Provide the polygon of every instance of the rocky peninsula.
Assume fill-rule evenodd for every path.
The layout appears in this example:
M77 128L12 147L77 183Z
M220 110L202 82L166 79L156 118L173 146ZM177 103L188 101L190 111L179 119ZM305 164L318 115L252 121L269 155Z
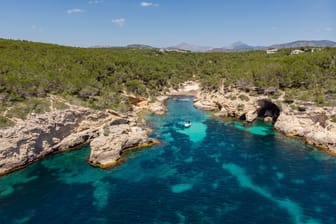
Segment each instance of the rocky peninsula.
M124 115L111 110L98 111L84 107L69 104L69 109L59 110L52 108L50 112L39 114L32 113L24 120L17 119L15 125L0 130L0 176L22 168L51 154L75 149L90 144L91 148L91 154L88 160L91 165L102 167L104 168L116 165L123 151L129 149L148 147L159 142L147 136L148 131L138 126L136 114L132 113Z
M231 117L249 122L253 122L256 119L262 119L266 122L270 122L274 124L275 129L289 137L299 137L309 144L324 150L332 154L336 155L336 123L332 122L336 115L336 107L319 107L310 102L305 102L297 100L289 101L285 101L285 93L273 88L260 91L260 89L254 88L242 90L237 88L222 88L222 91L200 91L194 100L194 106L202 110L213 111L215 116L220 117Z

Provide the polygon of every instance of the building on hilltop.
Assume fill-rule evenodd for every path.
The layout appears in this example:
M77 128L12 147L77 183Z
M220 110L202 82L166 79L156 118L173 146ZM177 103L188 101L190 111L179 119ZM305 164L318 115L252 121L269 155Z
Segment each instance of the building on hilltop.
M289 54L294 55L305 53L304 52L303 50L296 49L292 51L290 51L292 52Z
M276 48L272 48L274 49L267 49L266 52L268 54L274 54L279 50Z

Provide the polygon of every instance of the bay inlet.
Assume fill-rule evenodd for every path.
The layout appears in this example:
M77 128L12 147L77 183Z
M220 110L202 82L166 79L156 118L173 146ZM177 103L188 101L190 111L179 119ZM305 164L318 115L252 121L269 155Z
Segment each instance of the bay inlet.
M162 143L151 148L126 154L126 162L113 169L105 170L91 167L86 161L90 150L87 146L79 150L51 156L24 169L0 178L0 223L186 223L310 223L336 223L336 159L295 139L287 138L273 130L271 126L260 121L248 127L237 121L223 121L193 107L191 97L174 97L167 101L168 113L163 116L147 116L147 125L155 130L151 137L159 139ZM192 125L186 129L183 124L188 120Z

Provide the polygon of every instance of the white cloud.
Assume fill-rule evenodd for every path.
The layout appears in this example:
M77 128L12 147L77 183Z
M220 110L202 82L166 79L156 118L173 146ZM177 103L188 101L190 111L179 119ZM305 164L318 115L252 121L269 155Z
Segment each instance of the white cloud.
M332 32L334 29L331 27L325 27L324 31L325 30L327 32Z
M40 27L36 25L32 25L31 28L33 31L40 32L42 31L42 27Z
M119 18L115 19L112 19L112 23L121 27L124 26L125 22L125 19L123 18Z
M66 11L68 15L69 14L82 13L86 12L84 10L80 9L69 9Z
M141 1L140 6L145 7L150 7L155 6L156 7L160 5L152 2L142 2Z
M88 3L89 4L99 4L104 2L104 0L89 0Z

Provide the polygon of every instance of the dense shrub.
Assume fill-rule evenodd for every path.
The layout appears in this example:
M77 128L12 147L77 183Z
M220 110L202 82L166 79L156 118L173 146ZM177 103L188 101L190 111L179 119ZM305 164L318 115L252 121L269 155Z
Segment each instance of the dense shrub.
M202 84L204 89L212 90L218 90L229 85L234 85L247 91L253 86L263 89L274 87L285 91L288 98L305 100L314 102L320 105L336 105L336 68L335 64L336 48L326 48L314 53L306 53L299 55L288 55L289 49L284 49L271 56L267 55L264 51L256 51L225 53L191 53L161 52L157 49L97 48L84 48L66 47L57 45L0 39L0 100L2 105L25 102L31 99L44 97L50 94L66 96L75 102L95 108L119 108L126 111L130 105L121 97L124 93L147 97L159 95L162 90L167 87L177 87L179 83L188 80L199 80ZM43 111L47 108L37 107L25 110ZM243 101L246 97L240 96ZM20 116L24 117L25 111ZM119 105L122 101L123 105Z

